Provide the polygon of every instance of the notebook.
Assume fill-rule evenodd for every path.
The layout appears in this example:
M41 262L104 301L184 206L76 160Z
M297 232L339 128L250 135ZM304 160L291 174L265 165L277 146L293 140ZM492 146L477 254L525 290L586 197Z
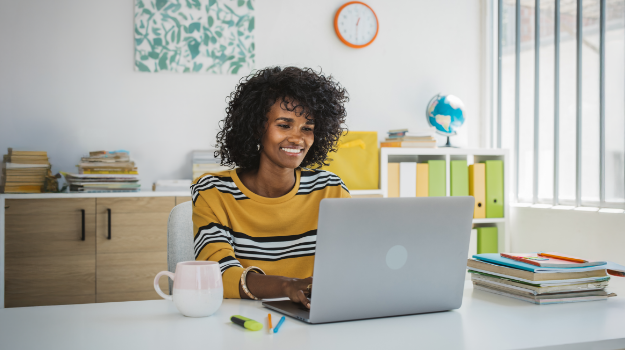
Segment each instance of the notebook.
M500 255L505 258L540 267L563 268L576 268L606 265L606 261L589 261L585 263L581 263L547 257L540 256L536 253L501 253ZM562 256L562 254L553 252L548 252L549 254Z

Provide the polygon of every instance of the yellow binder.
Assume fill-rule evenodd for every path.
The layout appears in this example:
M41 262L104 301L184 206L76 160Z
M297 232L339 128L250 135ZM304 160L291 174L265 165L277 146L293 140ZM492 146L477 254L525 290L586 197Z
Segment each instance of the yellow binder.
M469 166L469 195L475 198L474 214L473 218L485 218L486 216L485 200L486 196L485 191L485 163L478 163Z
M395 197L399 197L400 191L399 183L400 183L399 175L400 171L400 163L388 163L388 198Z
M415 166L417 167L416 190L416 197L428 197L428 184L429 186L428 178L429 174L428 169L428 163L419 163Z

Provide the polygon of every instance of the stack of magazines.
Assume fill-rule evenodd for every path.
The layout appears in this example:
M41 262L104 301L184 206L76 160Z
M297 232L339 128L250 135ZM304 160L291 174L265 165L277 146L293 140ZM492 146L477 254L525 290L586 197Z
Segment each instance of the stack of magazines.
M608 263L604 261L588 261L558 253L502 254L491 253L487 254L478 254L469 259L467 265L475 289L537 304L553 304L605 300L617 294L606 292L610 277L607 273Z
M79 170L77 174L62 173L69 185L70 192L136 192L140 190L140 187L137 168L134 162L130 160L129 152L120 150L111 152L101 151L90 152L89 157L81 157L81 163L77 166Z
M203 150L193 151L192 160L193 164L192 173L193 179L196 179L202 175L206 173L213 173L231 169L220 165L220 159L215 156L215 148L210 150Z
M47 175L51 166L46 151L20 151L9 148L8 153L3 157L2 170L2 176L0 182L0 192L9 193L41 193L44 185L46 175Z

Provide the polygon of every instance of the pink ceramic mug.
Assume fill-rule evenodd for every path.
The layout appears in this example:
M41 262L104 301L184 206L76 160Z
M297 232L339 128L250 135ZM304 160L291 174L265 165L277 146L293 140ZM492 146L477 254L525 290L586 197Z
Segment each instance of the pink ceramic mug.
M193 317L204 317L212 315L221 306L223 299L223 287L222 278L218 262L206 261L188 261L186 262L179 262L176 266L175 274L168 271L161 271L155 276L154 283L154 287L157 293L165 299L172 300L178 309L184 316ZM173 291L172 296L164 294L160 288L159 284L159 280L164 274L173 280Z

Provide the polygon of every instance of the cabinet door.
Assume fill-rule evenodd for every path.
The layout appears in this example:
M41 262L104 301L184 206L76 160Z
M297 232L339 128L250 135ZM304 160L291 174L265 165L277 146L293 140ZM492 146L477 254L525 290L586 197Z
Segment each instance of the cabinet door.
M96 240L97 262L97 302L141 300L156 299L160 298L153 289L153 278L160 271L167 270L167 222L169 214L175 203L175 197L137 197L135 198L97 198L97 221ZM163 291L167 291L168 284L166 279L162 279L160 283Z
M5 306L10 307L87 303L95 302L95 199L7 199L6 203L5 220Z
M176 205L178 205L185 202L193 200L191 196L179 196L177 197L176 198Z

